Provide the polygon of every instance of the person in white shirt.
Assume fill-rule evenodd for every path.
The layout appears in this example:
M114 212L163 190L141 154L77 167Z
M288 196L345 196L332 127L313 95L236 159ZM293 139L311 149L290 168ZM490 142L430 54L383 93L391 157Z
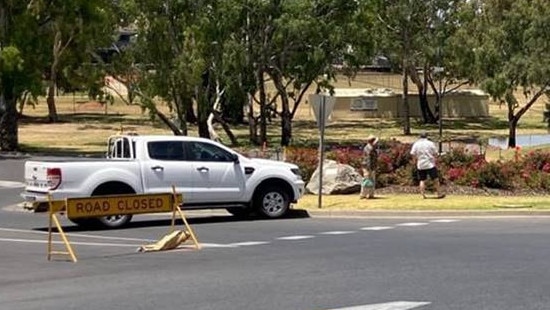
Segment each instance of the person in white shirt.
M441 193L439 178L436 164L436 160L438 153L436 146L432 141L428 140L426 132L422 132L419 139L413 144L410 154L416 159L416 166L420 183L419 185L420 191L423 197L426 198L425 191L425 182L428 176L433 180L435 189L437 194L437 198L444 198L446 195Z

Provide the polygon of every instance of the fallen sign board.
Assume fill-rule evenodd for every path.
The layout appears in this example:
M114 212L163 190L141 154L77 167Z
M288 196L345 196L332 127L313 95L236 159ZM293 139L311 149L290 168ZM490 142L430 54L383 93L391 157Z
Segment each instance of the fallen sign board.
M112 196L107 196L83 198L70 198L66 199L66 205L67 217L72 219L79 218L108 216L122 214L138 214L151 213L170 212L174 211L173 194L167 193L161 194L122 195ZM178 195L178 200L181 200L181 195ZM181 201L176 202L181 204Z
M183 202L183 196L176 193L174 185L172 187L172 193L105 196L99 196L87 198L70 198L54 201L48 193L49 211L48 240L48 260L52 260L52 255L68 255L72 261L76 263L77 259L74 251L55 213L65 213L70 219L79 218L107 216L121 214L136 214L166 212L172 212L171 233L157 243L161 246L157 249L156 244L139 247L148 250L165 250L175 248L190 238L193 242L196 249L200 249L201 247L180 206ZM59 251L53 249L53 231L54 225L62 240L67 251ZM179 231L175 231L176 212L180 216L187 230ZM177 237L172 239L171 235Z

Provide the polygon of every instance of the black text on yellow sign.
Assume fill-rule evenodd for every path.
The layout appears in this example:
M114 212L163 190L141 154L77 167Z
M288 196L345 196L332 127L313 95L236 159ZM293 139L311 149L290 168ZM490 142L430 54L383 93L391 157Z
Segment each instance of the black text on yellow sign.
M67 199L67 216L70 218L95 217L123 214L137 214L150 213L169 212L173 210L173 194L148 194L146 195L132 195L110 196L83 198L73 198ZM181 196L177 195L178 203L181 203Z

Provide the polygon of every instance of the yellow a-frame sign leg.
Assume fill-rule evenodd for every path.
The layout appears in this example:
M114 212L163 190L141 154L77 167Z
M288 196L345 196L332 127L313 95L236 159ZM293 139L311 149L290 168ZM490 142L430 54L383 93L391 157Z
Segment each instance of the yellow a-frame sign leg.
M182 210L179 205L177 197L178 196L176 192L175 186L172 186L173 202L173 207L172 222L171 231L174 231L175 219L175 213L177 212L181 218L184 224L187 231L191 237L195 246L197 250L201 250L201 246L197 239L195 234L191 227L187 221L183 211ZM183 200L182 198L182 202L183 204Z
M48 195L48 200L49 206L48 211L49 215L48 236L48 253L47 257L49 261L52 260L52 255L68 255L75 264L77 259L73 250L64 232L56 215L56 212L59 212L61 208L53 201L51 195ZM53 237L52 224L55 224L56 228L62 239L67 251L54 251L52 245L53 241Z

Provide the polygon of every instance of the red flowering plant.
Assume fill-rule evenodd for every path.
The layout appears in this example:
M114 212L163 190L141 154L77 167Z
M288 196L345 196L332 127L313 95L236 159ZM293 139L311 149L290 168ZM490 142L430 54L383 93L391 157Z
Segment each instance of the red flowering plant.
M327 153L326 158L334 160L340 163L349 165L359 171L361 170L362 156L362 150L357 148L351 147L345 147L343 148L335 148Z
M546 190L550 189L550 153L539 150L531 151L521 158L521 161L517 163L518 168L520 171L520 176L517 180L518 182L522 182L521 186L537 190Z
M550 172L550 152L544 152L540 150L534 150L536 151L531 151L527 153L527 155L523 157L523 165L531 167L534 170L539 170L548 173Z
M468 185L472 184L472 180L477 179L477 173L486 163L484 156L479 154L470 152L464 148L451 148L445 155L440 157L439 162L439 168L442 177L442 181L447 182L453 182L460 185ZM477 182L473 182L477 186L481 185Z
M314 148L301 148L289 147L286 151L286 161L291 162L299 166L302 174L303 179L307 182L317 167L318 163L318 149Z

